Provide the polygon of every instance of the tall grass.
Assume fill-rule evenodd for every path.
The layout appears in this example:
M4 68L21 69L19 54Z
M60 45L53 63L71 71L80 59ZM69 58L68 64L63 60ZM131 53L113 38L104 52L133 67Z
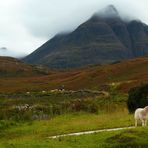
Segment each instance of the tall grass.
M35 120L50 119L54 117L55 116L68 113L81 112L81 111L91 113L95 113L97 114L114 112L119 111L126 109L126 101L127 97L123 95L116 94L106 97L99 95L95 92L84 92L80 91L75 93L74 94L70 92L62 93L52 93L54 94L49 93L45 94L39 93L32 93L28 95L13 95L12 98L7 98L8 96L6 98L0 99L0 120L18 120L16 121Z

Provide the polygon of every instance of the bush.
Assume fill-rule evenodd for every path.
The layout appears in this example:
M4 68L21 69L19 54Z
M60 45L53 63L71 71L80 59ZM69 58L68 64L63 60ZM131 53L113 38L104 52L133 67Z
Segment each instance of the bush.
M138 108L147 106L148 104L148 84L144 84L138 87L135 87L129 90L129 95L127 103L129 111L130 112L132 113L133 112Z

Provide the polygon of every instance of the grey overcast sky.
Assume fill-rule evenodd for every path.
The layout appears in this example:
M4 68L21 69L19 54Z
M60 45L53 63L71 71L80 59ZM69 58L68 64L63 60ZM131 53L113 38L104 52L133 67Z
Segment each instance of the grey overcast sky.
M79 25L85 21L95 13L95 12L100 10L110 4L116 5L115 6L123 17L129 16L130 18L134 18L139 19L148 25L148 0L0 0L0 55L18 56L25 55L30 53L36 49L49 39L59 32L70 31L75 29ZM7 49L3 50L5 46Z

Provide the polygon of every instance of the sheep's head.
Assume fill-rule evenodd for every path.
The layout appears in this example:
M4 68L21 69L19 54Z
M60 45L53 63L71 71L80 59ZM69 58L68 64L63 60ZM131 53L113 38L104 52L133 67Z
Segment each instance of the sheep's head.
M148 107L147 105L144 109L148 111Z

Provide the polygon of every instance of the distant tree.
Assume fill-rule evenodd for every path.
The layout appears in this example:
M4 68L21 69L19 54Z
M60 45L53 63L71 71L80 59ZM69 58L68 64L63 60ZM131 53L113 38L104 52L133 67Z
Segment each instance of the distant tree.
M132 88L133 89L130 89L128 93L129 95L127 103L129 112L131 112L131 113L135 111L137 108L144 107L148 105L148 84L142 84L141 86Z

